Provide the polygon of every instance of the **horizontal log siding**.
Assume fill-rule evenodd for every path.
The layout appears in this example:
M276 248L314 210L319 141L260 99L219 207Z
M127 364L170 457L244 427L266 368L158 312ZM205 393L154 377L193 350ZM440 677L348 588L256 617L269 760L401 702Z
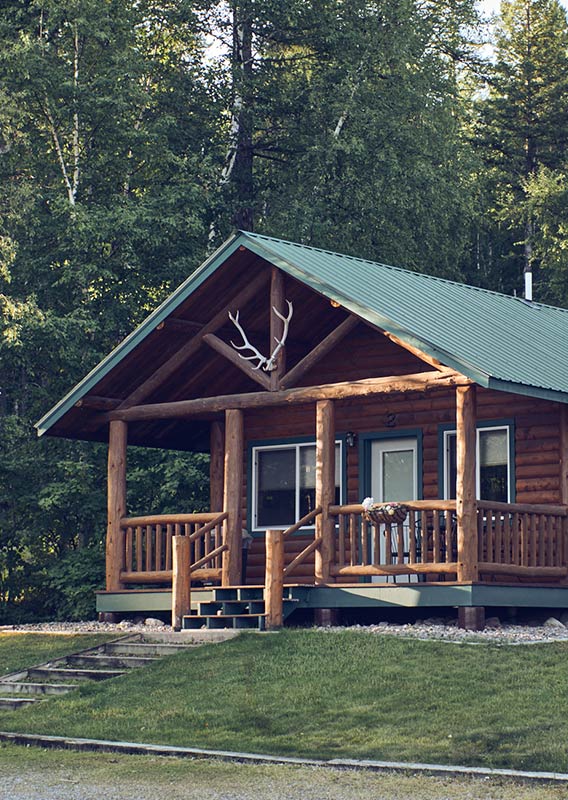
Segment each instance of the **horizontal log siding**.
M516 503L560 503L559 428L560 413L558 405L547 401L478 388L477 414L479 422L513 418L515 425L515 451ZM336 401L336 422L338 435L349 430L357 433L374 432L389 433L393 438L406 429L422 430L423 470L423 495L425 499L438 499L443 488L438 486L439 425L455 425L455 391L451 389L437 389L425 394L421 393ZM247 442L315 435L315 407L311 405L245 412L245 435ZM347 492L343 500L347 503L360 503L358 447L347 448ZM261 583L264 577L264 540L260 536L254 543L249 554L248 583ZM310 537L295 535L286 542L285 559L288 564L310 541ZM291 578L297 583L313 581L313 555ZM247 490L246 486L243 495L243 520L246 519ZM346 377L335 372L324 379L337 380ZM405 357L404 372L410 369Z

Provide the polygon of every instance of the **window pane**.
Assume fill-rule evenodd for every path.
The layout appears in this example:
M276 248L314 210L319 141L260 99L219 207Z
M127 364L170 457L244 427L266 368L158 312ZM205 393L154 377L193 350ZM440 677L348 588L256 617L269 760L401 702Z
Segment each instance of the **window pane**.
M299 504L299 514L300 518L311 512L315 507L316 460L316 449L315 445L302 445L300 448L300 470L299 489L300 493ZM335 451L335 503L340 504L341 449L340 444L336 444Z
M316 456L316 450L315 446L302 446L300 449L300 493L299 514L300 518L311 512L315 506Z
M508 455L507 432L502 430L480 431L479 441L480 499L491 500L502 502L508 502Z
M414 450L393 450L383 452L382 476L383 478L382 495L385 501L400 501L413 499L414 491Z
M448 484L447 499L456 499L457 466L456 447L456 434L451 433L447 437L447 476Z
M296 464L296 448L265 451L257 451L257 472L258 478L257 501L257 524L262 527L290 525L295 522Z

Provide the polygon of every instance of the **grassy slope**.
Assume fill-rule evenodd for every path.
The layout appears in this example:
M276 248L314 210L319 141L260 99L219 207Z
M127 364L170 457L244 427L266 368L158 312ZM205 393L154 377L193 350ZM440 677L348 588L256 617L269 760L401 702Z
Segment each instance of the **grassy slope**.
M9 674L18 670L45 662L57 657L95 646L114 637L107 635L94 634L68 635L38 634L34 633L24 634L2 633L0 635L0 676Z
M567 643L527 647L470 646L407 640L349 632L285 631L270 636L245 635L235 640L190 651L103 685L85 686L77 693L16 712L0 712L0 729L321 757L350 757L505 766L528 769L568 771L568 717L565 710L568 694Z

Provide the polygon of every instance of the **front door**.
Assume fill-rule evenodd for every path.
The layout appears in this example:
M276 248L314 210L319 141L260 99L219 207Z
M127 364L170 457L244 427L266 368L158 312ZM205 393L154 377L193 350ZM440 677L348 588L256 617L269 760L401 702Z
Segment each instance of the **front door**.
M412 437L384 439L373 440L370 445L370 480L371 494L376 502L408 502L418 498L418 443L416 438ZM383 564L390 563L393 544L383 528L379 537L380 549L378 556L373 551L373 562ZM409 535L405 525L405 539ZM384 582L385 579L381 577L377 581ZM408 551L407 545L404 552Z

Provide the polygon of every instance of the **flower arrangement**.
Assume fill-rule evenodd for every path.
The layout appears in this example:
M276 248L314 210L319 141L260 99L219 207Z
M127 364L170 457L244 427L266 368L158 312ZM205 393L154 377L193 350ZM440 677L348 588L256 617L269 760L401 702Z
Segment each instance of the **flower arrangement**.
M366 497L362 503L364 517L370 522L375 525L386 524L400 524L404 522L408 513L408 509L405 505L398 503L377 504L372 497Z

